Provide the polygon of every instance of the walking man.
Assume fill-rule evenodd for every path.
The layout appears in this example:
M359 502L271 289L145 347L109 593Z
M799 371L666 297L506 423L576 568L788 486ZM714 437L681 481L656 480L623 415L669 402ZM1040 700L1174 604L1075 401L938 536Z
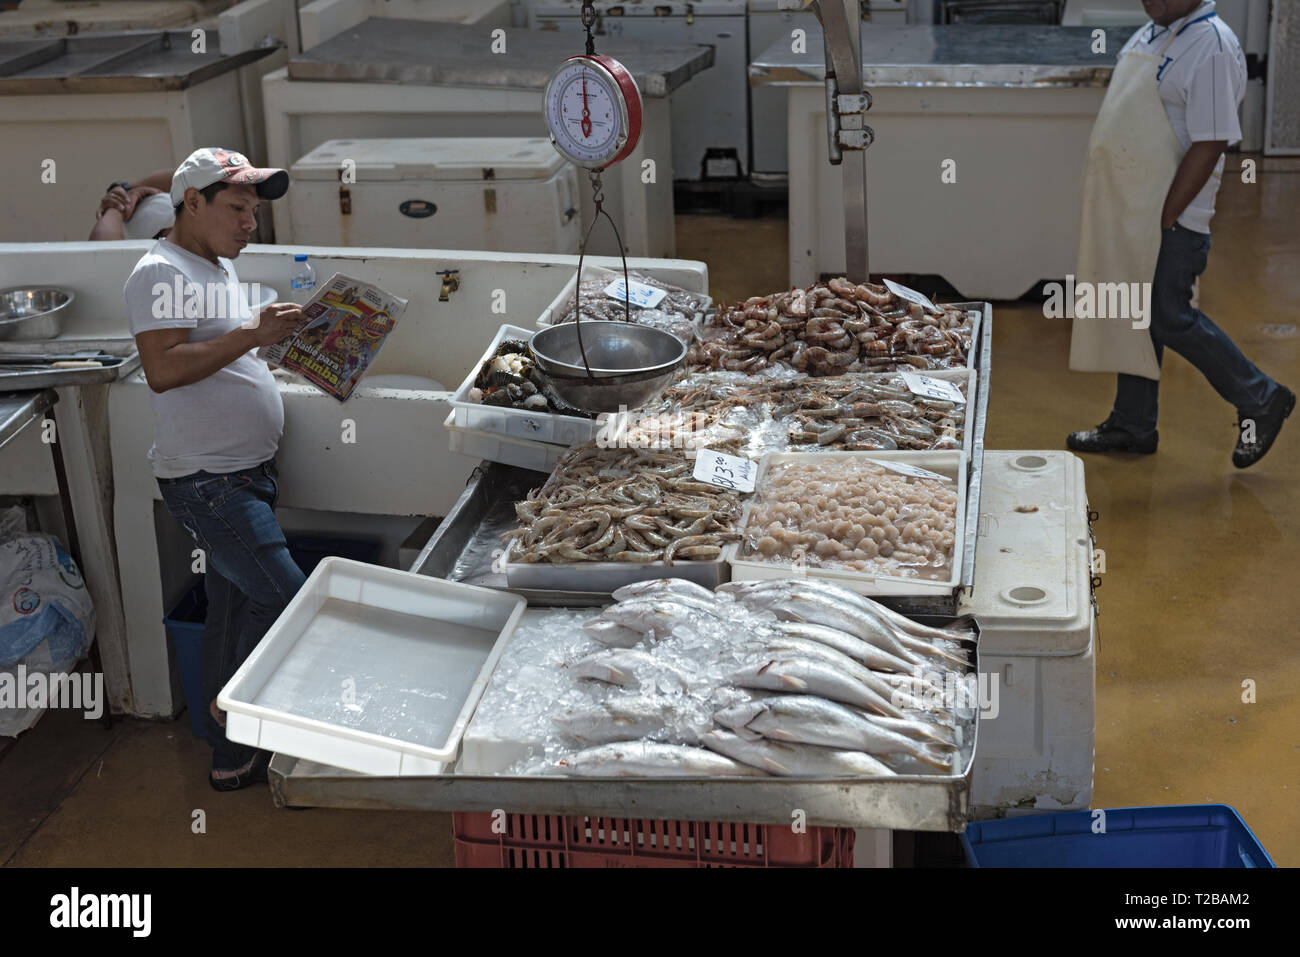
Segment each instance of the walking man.
M1231 460L1238 469L1252 465L1266 455L1295 404L1295 394L1257 368L1219 327L1191 303L1192 285L1205 268L1211 243L1210 224L1228 145L1241 139L1238 111L1246 86L1246 64L1238 39L1216 14L1213 0L1142 0L1151 21L1136 32L1121 52L1091 137L1084 182L1080 246L1076 283L1151 282L1149 329L1110 319L1075 319L1072 334L1070 369L1120 373L1112 413L1095 429L1070 433L1066 445L1075 451L1154 453L1157 447L1157 404L1161 358L1166 345L1191 362L1238 414L1238 436Z

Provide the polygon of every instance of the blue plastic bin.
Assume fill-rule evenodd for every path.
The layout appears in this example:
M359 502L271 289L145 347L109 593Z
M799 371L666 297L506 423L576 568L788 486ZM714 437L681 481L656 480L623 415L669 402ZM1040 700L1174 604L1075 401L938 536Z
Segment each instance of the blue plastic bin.
M207 705L203 700L201 684L202 660L202 644L207 605L204 580L201 576L199 580L163 620L167 635L171 643L183 687L192 734L198 738L205 738L204 715ZM291 555L308 577L323 558L334 556L372 563L376 560L382 548L381 543L314 536L288 535L286 539Z
M205 738L201 687L202 657L202 645L207 604L204 582L203 578L191 589L163 620L181 679L192 733L197 738Z
M1094 811L1083 811L1044 815L1033 815L969 824L961 837L968 863L974 867L1072 867L1273 868L1275 864L1231 805L1193 805L1126 808L1105 810L1104 833L1093 833Z

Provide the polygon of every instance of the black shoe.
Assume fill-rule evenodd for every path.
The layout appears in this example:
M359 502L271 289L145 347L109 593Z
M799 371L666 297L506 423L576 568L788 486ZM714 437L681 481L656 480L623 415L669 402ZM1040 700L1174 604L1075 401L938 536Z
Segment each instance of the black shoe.
M237 791L258 783L267 783L267 771L272 754L268 751L259 750L251 760L232 777L222 778L216 778L210 775L210 785L215 791L222 792Z
M1238 440L1232 456L1233 464L1241 470L1258 462L1271 448L1285 420L1295 407L1296 396L1290 389L1279 385L1267 407L1262 413L1251 416L1238 415ZM1244 425L1253 422L1253 441L1244 441Z
M1142 454L1152 454L1156 451L1158 442L1158 432L1153 432L1149 438L1140 438L1114 424L1113 415L1092 430L1072 432L1067 438L1067 447L1072 450L1082 452L1120 452Z

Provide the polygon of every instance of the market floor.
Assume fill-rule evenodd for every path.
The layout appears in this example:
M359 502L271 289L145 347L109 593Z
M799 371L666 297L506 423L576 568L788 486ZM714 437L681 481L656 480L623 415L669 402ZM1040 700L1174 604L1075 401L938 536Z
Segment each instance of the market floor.
M1100 600L1094 807L1227 802L1238 810L1279 865L1300 864L1300 608L1273 598L1299 581L1300 507L1294 480L1300 468L1300 416L1294 417L1266 461L1244 473L1231 467L1235 414L1185 361L1171 354L1164 363L1160 452L1151 458L1093 457L1086 460L1087 487L1107 561ZM0 863L31 866L230 865L450 865L453 861L449 815L319 809L297 812L274 809L265 787L218 795L206 786L207 748L190 736L187 722L118 721L110 731L65 713L50 713L0 761ZM1300 206L1300 160L1259 159L1254 185L1229 174L1224 182L1200 304L1265 370L1294 389L1300 386L1300 247L1293 215ZM1034 303L996 305L992 392L987 442L989 448L1060 449L1067 432L1104 419L1114 391L1111 377L1067 372L1068 324L1046 320ZM786 271L786 222L685 215L678 218L678 256L708 262L714 299L726 301L769 290Z

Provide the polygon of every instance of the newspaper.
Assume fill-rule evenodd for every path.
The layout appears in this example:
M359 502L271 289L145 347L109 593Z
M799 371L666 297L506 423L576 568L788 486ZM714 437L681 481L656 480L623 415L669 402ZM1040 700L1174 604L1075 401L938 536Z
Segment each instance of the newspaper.
M302 308L309 321L287 340L259 349L258 356L272 365L300 374L323 391L341 401L346 401L406 309L408 301L389 294L373 285L342 274L334 274Z

